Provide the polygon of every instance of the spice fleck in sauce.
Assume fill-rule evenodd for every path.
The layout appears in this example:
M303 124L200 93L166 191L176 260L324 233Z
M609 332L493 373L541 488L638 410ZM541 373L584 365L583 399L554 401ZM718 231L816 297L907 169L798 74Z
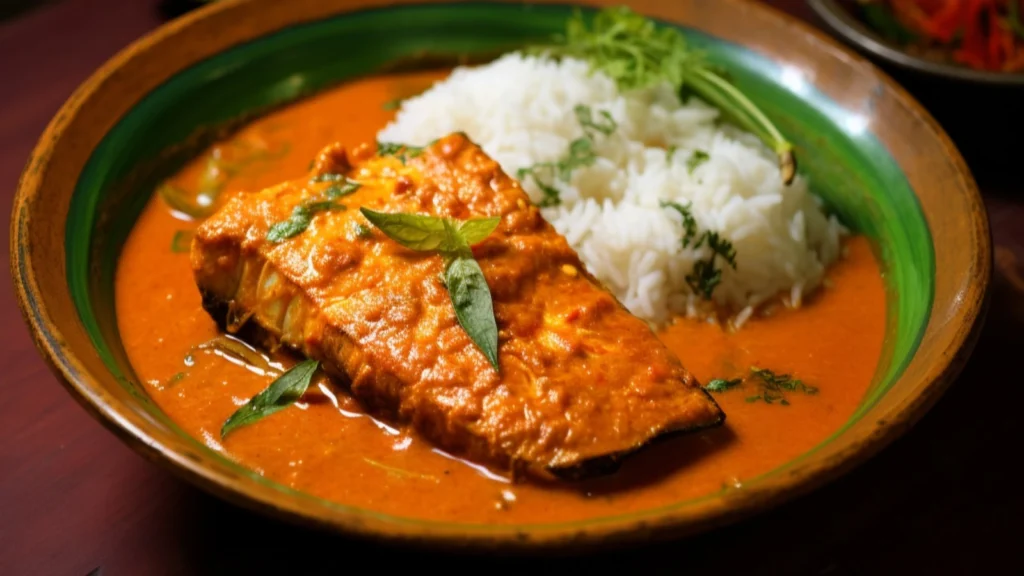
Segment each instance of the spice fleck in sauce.
M881 353L885 321L885 293L879 268L866 238L854 237L846 242L846 255L828 272L826 286L795 311L779 307L771 316L753 318L735 333L714 324L681 319L658 335L700 381L746 377L745 383L713 395L728 417L723 427L657 443L628 460L618 474L577 484L513 484L487 469L446 455L415 435L369 417L339 389L318 376L300 402L220 439L219 431L226 418L294 362L294 358L276 355L268 365L252 366L214 349L195 348L219 335L214 322L203 309L189 263L187 235L198 223L169 208L160 195L154 195L128 238L116 274L116 300L119 330L135 371L157 404L193 437L275 481L333 501L408 517L463 522L555 522L638 511L705 495L765 473L814 447L847 421L868 388ZM222 182L224 191L260 189L304 174L316 153L327 143L338 141L349 147L372 139L395 113L385 103L422 91L443 73L422 72L378 77L352 82L261 118L187 165L169 184L195 192L204 180ZM748 400L759 393L752 366L790 375L817 389L817 393L785 392L788 405Z

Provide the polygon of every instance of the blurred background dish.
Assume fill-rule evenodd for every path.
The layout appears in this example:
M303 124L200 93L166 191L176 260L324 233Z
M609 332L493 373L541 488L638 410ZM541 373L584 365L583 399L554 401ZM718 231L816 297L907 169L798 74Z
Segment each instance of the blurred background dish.
M1014 180L1018 171L1019 155L1006 141L1024 130L1024 114L1019 113L1019 103L1024 93L1024 74L973 69L961 64L939 62L910 54L871 29L863 19L854 13L860 0L808 0L807 4L815 14L818 24L844 42L869 58L917 98L942 126L961 151L981 186ZM978 4L973 0L942 0L951 4ZM922 0L906 0L911 4Z
M989 84L1024 86L1024 29L1019 16L1020 0L809 0L810 6L836 34L870 57L921 73L958 81Z

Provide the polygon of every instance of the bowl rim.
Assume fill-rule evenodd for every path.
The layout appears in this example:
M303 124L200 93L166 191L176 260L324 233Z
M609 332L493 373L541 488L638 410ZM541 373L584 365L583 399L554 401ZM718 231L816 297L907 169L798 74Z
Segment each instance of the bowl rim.
M810 7L830 28L856 47L874 56L906 69L935 76L986 85L1024 86L1024 73L1014 72L999 72L973 69L963 66L930 61L910 54L883 41L862 22L846 10L835 0L808 0Z
M880 69L820 31L790 15L752 0L724 0L740 11L752 11L779 24L780 28L796 29L844 59L865 66L900 104L907 106L947 152L960 178L970 207L979 211L974 229L979 248L970 254L979 274L974 277L976 292L963 303L962 318L946 349L952 351L931 368L919 391L894 406L887 421L794 479L789 479L731 498L715 498L714 503L695 512L670 512L650 521L530 533L513 524L500 531L477 532L440 530L426 526L410 529L388 528L388 523L341 513L316 515L299 505L294 497L271 499L245 490L245 481L216 470L165 444L126 414L124 405L107 394L96 378L83 365L74 351L62 347L64 339L41 302L41 293L24 240L31 225L29 203L42 184L39 173L44 172L52 157L54 141L92 92L138 53L209 17L264 0L225 0L198 9L154 29L114 55L75 90L47 126L27 162L15 194L10 232L11 270L20 309L38 350L59 381L86 411L143 456L189 482L232 503L302 525L331 529L350 536L434 548L512 551L543 551L615 546L686 536L732 523L777 506L829 482L866 461L916 423L942 395L962 369L977 342L989 303L992 249L988 219L977 185L959 151L935 119L904 89ZM340 5L329 14L340 15L353 7ZM533 0L537 3L565 4L556 0ZM418 0L399 0L388 5L397 6Z

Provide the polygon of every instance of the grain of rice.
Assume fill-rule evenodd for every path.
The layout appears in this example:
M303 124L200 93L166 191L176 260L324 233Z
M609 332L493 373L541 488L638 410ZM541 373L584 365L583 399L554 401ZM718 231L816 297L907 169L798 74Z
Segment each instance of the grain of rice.
M607 110L618 126L611 135L595 138L596 162L573 171L568 182L555 181L562 204L542 209L542 214L579 253L589 272L601 280L630 311L658 327L677 315L698 316L707 308L685 282L696 261L709 257L709 247L682 247L682 220L676 212L660 207L661 200L689 204L701 231L713 230L732 242L737 254L735 270L716 259L723 273L712 299L719 308L736 312L732 324L739 328L751 318L757 305L781 297L796 306L821 283L826 269L839 255L846 230L834 216L827 215L819 198L810 193L806 180L800 176L789 186L783 185L775 158L755 137L718 121L718 111L695 97L682 103L667 85L621 94L612 80L599 73L590 75L587 63L572 59L555 60L512 53L481 67L457 67L448 78L420 95L404 101L394 121L377 134L380 140L421 144L455 131L463 131L509 172L562 158L572 140L585 135L572 109L578 104L588 105L595 115ZM543 193L530 178L522 182L533 202L541 202ZM690 172L687 163L697 149L709 157ZM665 149L670 145L676 148L670 159Z

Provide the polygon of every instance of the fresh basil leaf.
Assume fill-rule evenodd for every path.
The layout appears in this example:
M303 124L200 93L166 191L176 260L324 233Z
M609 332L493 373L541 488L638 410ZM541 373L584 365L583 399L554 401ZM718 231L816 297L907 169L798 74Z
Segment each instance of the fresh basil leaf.
M497 353L498 339L490 291L483 274L470 249L470 240L480 242L495 229L500 222L499 218L472 219L462 223L451 219L413 214L383 213L361 208L363 215L391 239L408 248L423 251L438 251L442 257L444 264L443 282L448 292L458 320L460 324L495 369L499 370Z
M391 239L407 248L420 251L427 251L438 250L449 238L444 219L431 216L415 214L377 212L364 207L359 210L371 223Z
M449 219L442 219L445 232L445 238L438 247L438 251L446 258L446 262L452 258L459 257L467 257L472 258L472 254L470 246L460 232L460 223Z
M497 227L500 223L500 217L494 217L492 218L483 218L471 219L464 222L458 227L458 231L465 243L471 246L480 242L489 236Z
M450 260L445 271L445 283L459 323L483 353L495 370L499 370L497 351L498 345L498 335L490 291L479 265L472 257L457 257Z
M222 438L237 428L251 424L263 418L287 407L300 398L304 394L310 383L315 372L319 366L319 362L314 360L305 360L290 369L280 376L266 389L255 396L246 404L240 408L226 420L221 429Z

